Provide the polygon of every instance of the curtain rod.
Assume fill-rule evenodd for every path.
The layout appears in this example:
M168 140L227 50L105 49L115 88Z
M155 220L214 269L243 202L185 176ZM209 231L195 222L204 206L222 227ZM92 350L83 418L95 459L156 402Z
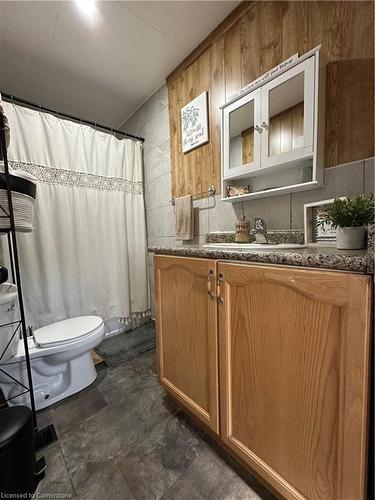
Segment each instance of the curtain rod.
M65 118L96 127L117 134L119 134L130 139L137 140L143 143L146 140L142 137L131 134L106 126L100 124L96 122L94 122L65 113L60 112L50 108L40 105L34 103L25 99L14 96L0 91L0 95L4 98L10 101L16 101L22 104L36 108Z

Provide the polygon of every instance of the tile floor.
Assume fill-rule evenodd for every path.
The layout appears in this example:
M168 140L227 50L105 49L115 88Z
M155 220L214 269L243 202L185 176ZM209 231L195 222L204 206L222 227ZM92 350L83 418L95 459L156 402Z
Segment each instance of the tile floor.
M155 352L151 351L141 355L127 364L110 370L105 368L99 371L97 381L88 389L38 414L39 428L53 421L60 440L42 451L47 461L46 477L38 484L38 495L52 494L64 498L126 500L218 500L225 499L236 500L275 499L270 493L218 448L214 442L181 412L158 384L155 371Z

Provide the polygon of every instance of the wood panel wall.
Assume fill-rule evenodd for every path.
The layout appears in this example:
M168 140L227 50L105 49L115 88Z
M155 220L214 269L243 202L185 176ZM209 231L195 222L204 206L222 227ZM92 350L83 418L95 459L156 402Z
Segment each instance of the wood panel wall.
M220 193L220 107L230 95L296 52L302 54L320 44L327 63L325 147L325 167L374 156L374 3L369 1L256 1L241 3L205 41L176 68L167 80L169 96L169 110L172 168L172 196L203 193L212 183ZM210 143L185 154L181 152L180 108L204 90L208 90L209 96Z

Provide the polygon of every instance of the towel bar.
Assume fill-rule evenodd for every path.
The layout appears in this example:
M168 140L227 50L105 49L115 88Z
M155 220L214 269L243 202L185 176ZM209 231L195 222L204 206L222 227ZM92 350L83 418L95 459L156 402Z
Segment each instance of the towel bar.
M215 194L216 190L215 186L211 185L210 184L207 191L199 193L192 195L193 198L201 196L207 194L210 196L212 196ZM175 205L175 200L173 197L170 204Z

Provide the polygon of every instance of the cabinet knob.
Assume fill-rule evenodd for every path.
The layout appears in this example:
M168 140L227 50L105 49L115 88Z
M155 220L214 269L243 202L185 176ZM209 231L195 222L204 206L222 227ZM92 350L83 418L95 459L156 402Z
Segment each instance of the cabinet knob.
M262 127L258 126L260 125L255 125L254 128L258 133L262 133L263 132Z
M268 129L268 125L264 120L261 124L261 126L262 128L267 130Z

